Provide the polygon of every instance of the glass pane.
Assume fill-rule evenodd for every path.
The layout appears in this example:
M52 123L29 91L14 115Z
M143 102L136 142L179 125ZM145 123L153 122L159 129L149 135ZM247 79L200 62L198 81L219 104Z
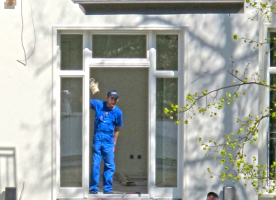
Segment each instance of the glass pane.
M270 44L270 51L271 49L270 54L270 66L276 66L276 33L272 33L274 32L270 33L270 37L272 42Z
M156 106L156 160L156 187L177 187L177 143L178 127L175 123L177 116L174 116L174 120L169 119L169 117L164 114L164 108L168 108L171 107L171 104L177 104L178 94L178 79L160 78L157 79Z
M60 168L60 187L82 187L82 119L82 78L61 78L61 103L60 130L61 134L60 139L60 145L61 149L60 156L61 154L60 161L61 159Z
M156 39L157 57L157 70L173 70L177 71L178 69L178 35L157 35Z
M269 139L270 137L269 144L269 165L270 167L276 160L276 118L274 118L270 117L269 122L269 128L270 134ZM270 91L270 106L274 106L276 103L276 91L272 91L274 90ZM272 85L276 84L276 74L271 74L270 77L270 85ZM269 166L270 171L270 173L275 173L275 166L274 168L270 168Z
M93 57L96 58L146 58L147 56L146 35L94 35L92 36L93 48Z
M82 45L83 40L83 36L81 35L61 35L61 48L60 46L61 54L61 69L64 70L82 70L83 68L82 58L83 56L83 43Z

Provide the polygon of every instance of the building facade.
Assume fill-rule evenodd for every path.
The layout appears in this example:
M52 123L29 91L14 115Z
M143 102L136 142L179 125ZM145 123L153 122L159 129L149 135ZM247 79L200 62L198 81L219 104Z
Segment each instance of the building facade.
M158 199L160 198L205 200L207 192L214 191L223 199L223 186L234 186L236 190L236 200L255 200L259 199L251 185L245 186L243 181L233 184L231 179L224 182L217 178L211 178L206 168L211 168L219 174L224 169L203 151L197 139L224 141L222 134L234 132L238 127L235 119L252 113L257 114L269 104L269 91L255 87L242 88L250 94L228 106L211 119L208 114L193 116L185 126L183 122L176 125L174 119L192 117L188 114L180 114L171 120L162 111L173 104L182 107L186 105L186 94L215 89L222 86L231 85L234 79L228 72L231 66L242 71L249 65L248 74L258 71L268 83L275 72L270 57L269 45L264 45L254 49L254 44L245 44L243 40L233 40L233 34L261 42L275 31L276 24L262 20L249 20L257 14L244 1L208 1L128 0L80 0L16 1L15 5L10 1L2 0L0 7L0 46L1 76L0 167L0 199L6 199L5 187L15 187L19 198L24 184L23 199L99 199L106 198ZM114 179L114 195L89 194L89 183L91 160L91 140L93 136L93 126L94 113L89 108L89 98L104 99L108 90L116 88L120 94L118 105L124 112L124 126L120 131L115 153L116 173ZM261 125L258 142L248 147L248 156L257 156L259 164L267 164L272 150L269 147L271 136L267 120ZM99 83L100 93L93 96L88 85L92 77ZM222 93L235 91L225 90Z

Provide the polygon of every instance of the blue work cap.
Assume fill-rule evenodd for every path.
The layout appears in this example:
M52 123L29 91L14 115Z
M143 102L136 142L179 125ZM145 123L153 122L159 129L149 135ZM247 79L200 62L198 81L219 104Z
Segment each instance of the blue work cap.
M111 90L107 93L107 97L113 97L117 99L119 99L119 93L115 90Z

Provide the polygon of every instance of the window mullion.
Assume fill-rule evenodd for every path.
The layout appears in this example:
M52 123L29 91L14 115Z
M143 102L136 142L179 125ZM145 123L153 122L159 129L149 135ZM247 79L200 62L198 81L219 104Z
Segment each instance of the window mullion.
M276 67L271 66L269 69L269 74L276 74Z
M59 76L62 77L82 77L86 74L84 73L86 72L78 70L66 71L63 70L59 71Z
M89 159L90 142L89 135L89 101L90 95L89 82L90 76L89 78L90 72L89 63L92 57L92 53L90 49L92 45L91 44L90 40L91 36L90 32L85 32L84 35L84 40L83 45L84 43L83 50L83 68L85 72L84 78L83 97L84 101L83 108L83 138L83 161L82 159L83 167L83 196L84 198L88 198L89 194Z
M179 74L179 72L177 71L155 71L154 74L155 77L158 78L178 78Z
M126 58L122 59L98 59L93 58L90 63L90 67L117 67L121 68L125 67L129 68L130 67L144 67L148 68L150 64L150 61L147 59L130 59Z

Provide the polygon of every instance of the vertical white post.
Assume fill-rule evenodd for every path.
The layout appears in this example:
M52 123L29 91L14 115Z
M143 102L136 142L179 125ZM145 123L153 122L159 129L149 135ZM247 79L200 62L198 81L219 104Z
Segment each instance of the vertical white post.
M261 165L268 165L268 143L267 139L269 128L269 121L268 119L264 119L262 123L260 124L258 140L258 163ZM270 52L269 45L263 45L259 47L259 62L260 80L265 80L268 85L269 83L269 70L268 70L270 66L269 57L265 52ZM259 86L259 106L258 115L262 111L266 109L266 108L269 104L269 91L266 87ZM265 38L267 38L267 27L262 23L264 22L260 22L259 27L260 27L259 32L259 41L260 43L265 42ZM263 190L263 186L260 180L259 183L259 187L261 192Z
M149 75L149 163L148 170L149 168L148 181L149 196L150 198L154 197L154 193L153 193L155 185L155 174L156 165L155 161L156 153L156 141L155 136L156 128L156 119L155 121L156 115L156 79L154 75L154 73L156 70L156 36L154 32L150 30L149 39L149 58L150 62Z
M52 130L52 142L53 146L52 149L52 169L53 177L52 182L53 180L52 195L52 199L57 199L59 194L60 170L60 129L59 123L60 117L59 109L58 109L60 105L60 99L59 95L60 81L58 77L58 72L60 68L60 50L58 45L60 40L60 36L58 33L57 28L53 27L52 35L53 39L53 52L52 59L53 64L52 85L52 105L53 103L52 114L53 123Z
M89 147L90 142L89 133L89 96L90 92L89 85L89 73L90 69L89 67L90 61L92 57L92 52L88 49L91 49L91 45L90 41L91 39L91 35L89 31L85 31L83 37L83 49L84 47L83 54L83 67L85 74L83 82L84 83L83 88L83 163L83 196L84 198L88 198L89 192L89 155L90 148Z
M5 158L4 156L0 156L0 192L3 193L1 192L5 190L5 168L4 170L5 164Z
M184 98L180 101L183 102L183 107L186 103L185 95L186 96L187 96L189 83L188 56L188 49L189 33L188 28L186 28L182 31L183 37L182 35L183 40L181 43L182 47L183 45L182 52L183 58L181 62L182 62L181 76L182 76L181 87L183 86L182 91L182 98ZM184 125L184 123L181 123L183 137L182 138L182 145L183 145L181 153L182 155L182 162L181 166L182 174L182 183L181 185L182 199L187 199L189 198L185 195L188 194L185 192L187 188L188 178L186 162L187 147L187 136L188 138L187 130L187 126ZM183 113L181 116L183 120L185 116Z
M184 63L184 35L183 31L179 31L178 38L178 75L179 73L178 80L178 104L180 108L184 106L184 90L185 92L184 83L184 69L183 71ZM177 160L178 158L177 167L178 178L177 182L178 190L177 192L179 194L176 196L182 196L183 182L183 160L184 151L183 153L184 137L184 124L183 122L178 124L178 155ZM183 119L183 114L178 114L179 119Z

